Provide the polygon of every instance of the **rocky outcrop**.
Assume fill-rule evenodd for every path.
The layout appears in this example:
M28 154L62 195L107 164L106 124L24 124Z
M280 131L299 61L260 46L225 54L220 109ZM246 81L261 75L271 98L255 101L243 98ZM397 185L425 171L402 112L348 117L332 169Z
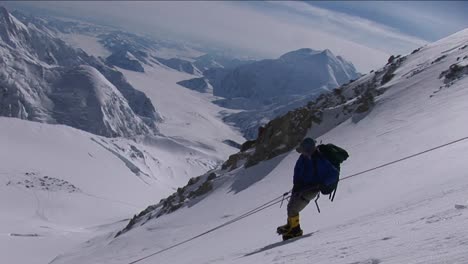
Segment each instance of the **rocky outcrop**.
M144 69L141 63L136 59L134 55L127 51L121 51L113 53L113 54L106 58L106 62L110 65L116 66L125 69L138 72L144 72Z
M200 92L204 93L208 92L212 90L209 84L205 79L206 78L193 78L195 79L184 80L176 83L178 84L189 89Z
M199 70L190 62L182 59L176 58L167 59L161 58L156 58L160 63L168 67L176 70L179 71L191 74L196 74L200 75L201 74Z
M465 76L463 75L468 75L468 57L464 57L462 62L450 65L449 69L445 71L444 71L440 74L439 78L443 79L445 84L447 84L463 77Z
M137 215L134 215L125 228L116 233L115 237L117 237L133 228L137 224L142 225L148 221L166 214L172 213L186 204L186 202L196 199L199 201L207 194L213 190L213 183L218 176L213 172L208 172L206 174L196 177L190 179L186 186L177 189L177 191L168 197L162 200L156 205L151 205Z

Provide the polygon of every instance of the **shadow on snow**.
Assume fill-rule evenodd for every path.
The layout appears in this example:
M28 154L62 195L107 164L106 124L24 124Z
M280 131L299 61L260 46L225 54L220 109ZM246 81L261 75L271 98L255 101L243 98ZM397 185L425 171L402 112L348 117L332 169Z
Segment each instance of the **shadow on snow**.
M243 257L245 257L253 255L259 253L281 246L294 242L298 240L312 236L312 235L317 232L312 232L302 236L284 241L277 242L266 246L262 248L256 250L250 253L245 254Z

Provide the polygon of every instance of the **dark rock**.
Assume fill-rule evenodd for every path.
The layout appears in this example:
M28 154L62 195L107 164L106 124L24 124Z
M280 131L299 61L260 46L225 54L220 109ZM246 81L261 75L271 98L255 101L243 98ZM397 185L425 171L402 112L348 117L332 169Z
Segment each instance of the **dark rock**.
M249 140L245 142L241 145L240 151L243 152L249 149L250 149L255 146L256 140Z
M231 140L227 139L229 140L225 140L222 142L232 147L239 149L241 148L241 144L238 143L232 140Z
M138 72L144 72L144 69L141 63L136 59L134 55L127 51L118 51L106 58L106 62L110 65L116 66L125 69Z
M209 91L209 86L207 80L204 79L206 78L193 78L195 79L184 80L176 83L186 88L196 91L204 93Z
M160 63L170 68L174 69L178 71L185 72L190 74L194 74L197 73L197 70L191 62L184 60L176 58L166 59L160 58L156 58Z

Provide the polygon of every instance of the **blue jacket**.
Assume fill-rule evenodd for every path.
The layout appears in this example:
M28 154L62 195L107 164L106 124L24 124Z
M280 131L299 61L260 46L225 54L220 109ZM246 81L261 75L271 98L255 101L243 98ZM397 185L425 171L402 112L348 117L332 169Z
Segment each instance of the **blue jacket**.
M326 185L334 181L339 177L339 173L337 169L326 159L320 153L316 152L310 159L305 155L301 155L297 161L294 170L293 182L295 186L307 185L322 184Z

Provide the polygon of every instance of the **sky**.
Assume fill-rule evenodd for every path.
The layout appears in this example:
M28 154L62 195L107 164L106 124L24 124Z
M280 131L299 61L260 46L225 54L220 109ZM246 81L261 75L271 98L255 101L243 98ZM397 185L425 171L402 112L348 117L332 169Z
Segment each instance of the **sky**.
M56 2L7 2L2 4L16 7L42 9L59 15L84 19L125 28L136 33L175 38L225 48L249 55L264 58L275 58L289 51L301 48L329 49L336 55L340 55L349 60L363 73L382 66L391 54L406 54L419 47L454 33L468 26L468 2L458 1L436 1L432 2L414 1L316 1L312 2L294 1L240 1L234 2L218 1L167 1L134 1L100 2L58 1Z

